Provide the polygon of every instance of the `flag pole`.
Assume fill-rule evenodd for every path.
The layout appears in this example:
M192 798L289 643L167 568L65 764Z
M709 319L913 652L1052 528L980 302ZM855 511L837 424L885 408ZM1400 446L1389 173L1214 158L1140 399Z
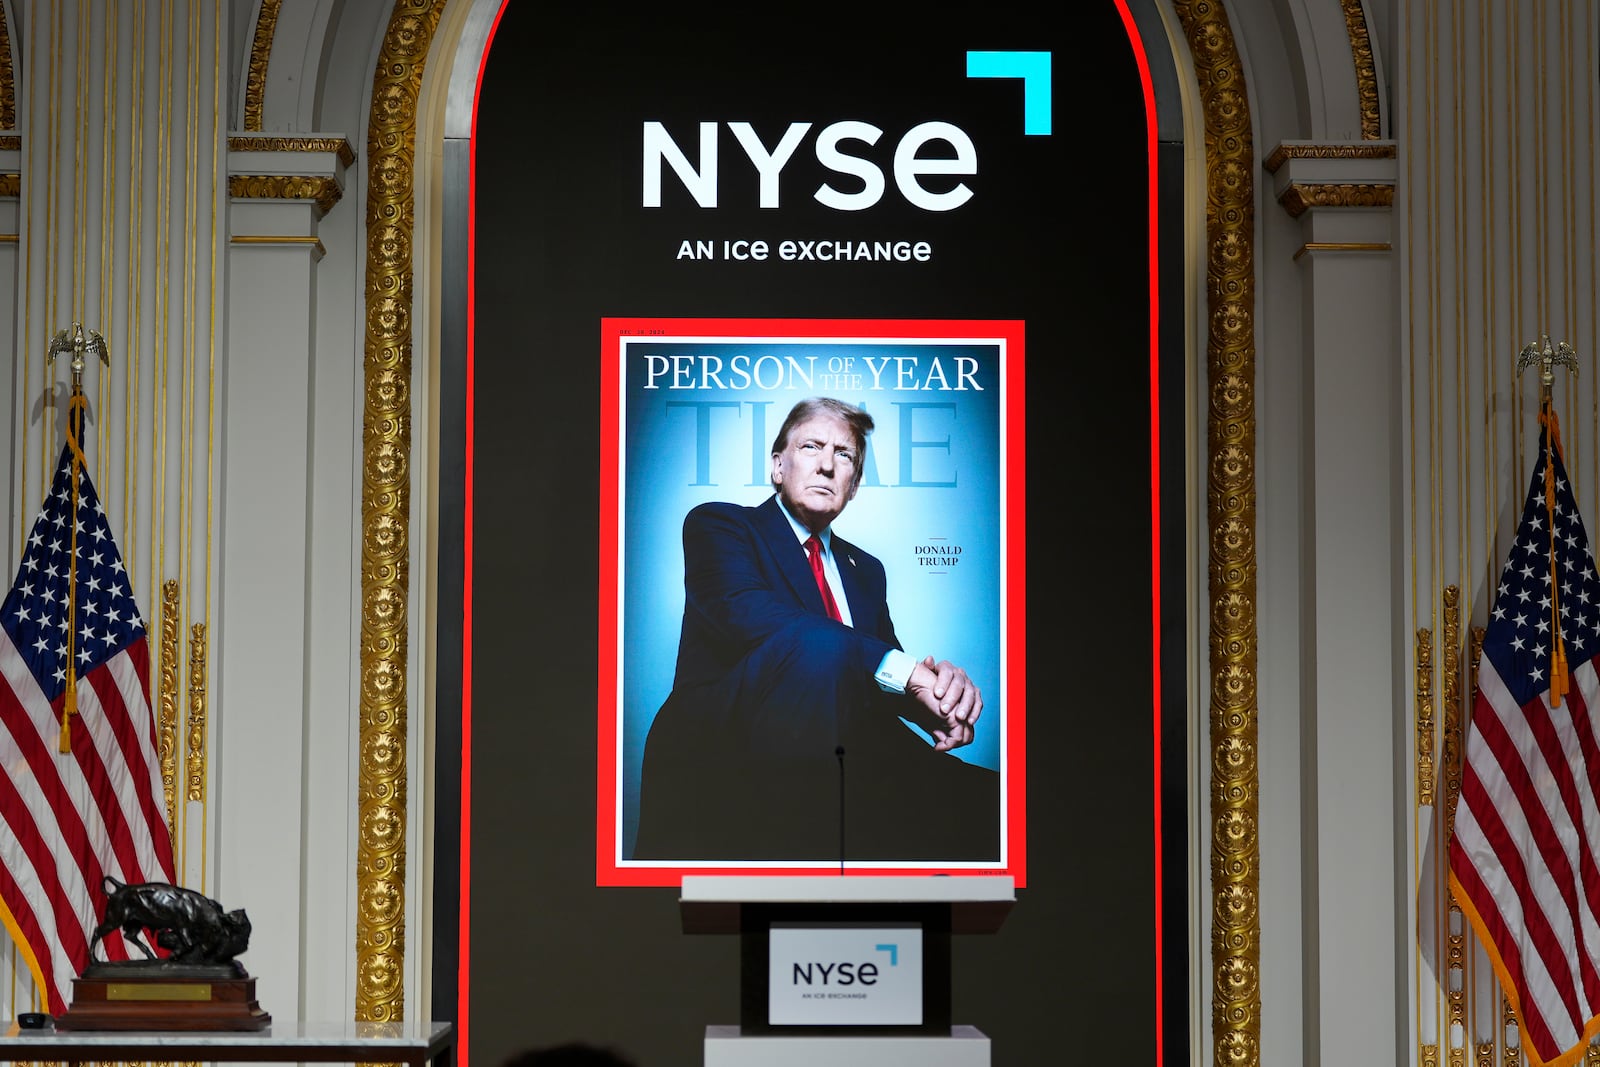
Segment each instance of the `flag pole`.
M76 631L76 589L78 510L80 487L80 471L87 465L79 438L84 426L87 401L82 386L87 353L97 354L108 367L109 356L103 337L93 330L85 330L81 323L73 322L69 330L61 330L51 340L47 354L47 364L53 364L56 355L70 353L71 387L66 434L67 447L70 453L69 547L67 597L68 653L59 744L59 752L70 753L70 724L72 716L77 713L76 694L76 663L71 651Z
M1563 696L1571 689L1565 641L1561 628L1560 589L1556 578L1555 533L1557 500L1553 457L1564 458L1560 442L1559 423L1552 398L1555 365L1562 364L1575 376L1578 370L1574 349L1564 341L1553 345L1547 334L1541 334L1540 339L1525 346L1519 355L1518 371L1537 364L1540 368L1540 384L1541 388L1539 418L1545 444L1544 487L1547 539L1547 559L1550 575L1550 602L1552 641L1551 678L1549 697L1551 707L1559 707Z

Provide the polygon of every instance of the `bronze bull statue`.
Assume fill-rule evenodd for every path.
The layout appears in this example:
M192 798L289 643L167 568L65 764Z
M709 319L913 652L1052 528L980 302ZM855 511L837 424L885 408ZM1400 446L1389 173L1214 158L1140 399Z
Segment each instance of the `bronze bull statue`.
M157 957L140 935L145 928L154 932L157 946L170 951L170 962L185 964L226 964L247 949L252 926L243 910L225 912L217 902L194 891L166 883L123 884L108 876L104 881L108 896L103 918L93 933L88 952L92 961L96 944L112 931L120 929L124 939L152 960Z

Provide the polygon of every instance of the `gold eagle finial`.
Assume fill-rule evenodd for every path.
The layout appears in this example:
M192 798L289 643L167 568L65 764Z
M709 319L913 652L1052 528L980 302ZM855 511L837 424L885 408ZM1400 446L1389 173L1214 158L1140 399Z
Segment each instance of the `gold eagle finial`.
M1554 382L1554 366L1559 365L1565 366L1575 376L1578 372L1578 362L1573 348L1564 340L1553 345L1547 334L1541 334L1539 341L1528 343L1520 352L1517 365L1518 372L1536 364L1541 367L1540 381L1547 394Z
M80 323L74 322L69 329L60 330L51 339L47 354L47 363L52 364L56 356L70 354L74 393L81 392L82 375L86 365L86 355L97 355L106 366L110 365L109 353L104 338L96 331L87 329Z

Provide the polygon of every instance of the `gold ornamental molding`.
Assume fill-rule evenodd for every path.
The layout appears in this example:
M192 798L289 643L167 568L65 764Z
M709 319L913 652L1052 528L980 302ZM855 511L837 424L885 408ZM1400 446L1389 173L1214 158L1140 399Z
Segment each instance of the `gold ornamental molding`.
M1454 731L1446 734L1445 744L1447 801L1447 836L1453 832L1454 818L1463 772L1465 736L1465 717L1464 712L1461 721L1452 726L1447 723L1447 729ZM1476 699L1478 670L1486 628L1485 626L1472 626L1469 631L1469 641L1466 666L1467 680L1466 692Z
M1444 751L1443 762L1446 829L1445 841L1449 840L1449 827L1453 826L1454 802L1459 792L1462 719L1460 682L1463 651L1461 644L1461 594L1459 585L1451 584L1442 591L1443 638L1441 658L1444 715L1443 726ZM1446 1020L1450 1037L1449 1067L1467 1067L1467 1013L1465 965L1465 932L1468 928L1453 895L1447 894L1449 918L1446 926L1447 968L1450 977L1446 984ZM1462 1045L1455 1045L1455 1036L1462 1035Z
M235 245L293 247L307 248L312 254L315 261L320 261L326 254L326 248L320 238L309 235L250 235L234 234L229 237L229 243Z
M256 20L247 70L244 110L244 130L259 132L262 128L267 68L282 0L262 0Z
M1461 589L1452 583L1443 592L1444 621L1443 670L1442 684L1443 692L1443 747L1441 765L1446 815L1447 835L1452 830L1455 800L1459 793L1462 772L1461 761L1464 720L1462 684L1463 662L1466 651L1461 642Z
M395 0L375 72L367 138L366 256L361 559L362 592L359 697L359 832L357 849L356 1020L380 1022L403 1017L406 790L406 693L410 451L415 136L417 100L427 55L446 0Z
M1322 252L1392 252L1392 244L1388 242L1307 242L1297 249L1292 258L1297 261L1307 254Z
M1298 218L1311 208L1392 208L1394 197L1394 186L1390 184L1360 183L1329 183L1325 184L1291 183L1279 196L1279 201L1291 217Z
M186 797L190 801L203 802L205 798L207 747L206 742L207 698L207 626L203 623L196 623L191 626L189 653L189 701L187 727Z
M1256 512L1254 386L1253 177L1256 167L1243 65L1224 5L1218 0L1175 0L1174 6L1193 59L1203 118L1206 168L1207 482L1211 793L1211 926L1213 1062L1224 1067L1259 1067L1261 1031L1257 710Z
M1508 999L1501 997L1503 1033L1516 1033L1518 1025L1516 1011ZM1522 1067L1521 1044L1514 1046L1508 1044L1504 1050L1503 1067Z
M180 601L178 581L169 578L162 585L161 633L159 658L160 694L158 705L158 756L161 769L169 832L176 856L177 852L176 818L177 690L178 679L177 652Z
M341 197L343 190L333 177L268 175L230 175L228 179L228 196L235 199L290 200L307 200L315 202L319 217L327 214Z
M1274 173L1286 162L1292 159L1397 159L1397 145L1391 142L1379 144L1366 144L1350 142L1329 143L1288 143L1279 145L1263 160L1263 165L1268 172Z
M1415 652L1415 684L1414 699L1416 711L1416 787L1418 804L1431 806L1435 799L1435 771L1434 748L1435 716L1432 675L1433 669L1433 637L1431 629L1421 628L1416 631Z
M19 198L21 191L21 173L0 173L0 198Z
M1378 140L1381 135L1381 115L1374 58L1361 0L1341 0L1351 46L1357 85L1358 105L1361 117L1362 136L1364 140Z
M16 128L16 111L14 66L10 40L10 29L6 21L4 8L0 5L0 129L12 130Z
M1448 1058L1449 1067L1465 1067L1466 1045L1455 1045L1456 1035L1466 1035L1466 990L1469 986L1465 979L1466 945L1467 924L1458 922L1446 929L1446 952L1445 961L1446 973L1450 976L1446 984L1446 1012L1445 1023L1449 1037Z
M22 139L19 135L12 134L0 136L0 150L20 151Z
M355 150L344 137L243 136L235 135L227 138L228 150L236 152L272 152L335 153L343 167L350 167L355 161Z

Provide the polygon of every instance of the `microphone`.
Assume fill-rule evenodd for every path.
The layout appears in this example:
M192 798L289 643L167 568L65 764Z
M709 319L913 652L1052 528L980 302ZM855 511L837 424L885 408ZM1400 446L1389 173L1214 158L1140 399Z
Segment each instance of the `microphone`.
M844 761L845 749L843 745L837 745L835 749L835 755L838 762L839 772L839 848L840 870L841 877L845 872L846 841L845 832L845 765Z

